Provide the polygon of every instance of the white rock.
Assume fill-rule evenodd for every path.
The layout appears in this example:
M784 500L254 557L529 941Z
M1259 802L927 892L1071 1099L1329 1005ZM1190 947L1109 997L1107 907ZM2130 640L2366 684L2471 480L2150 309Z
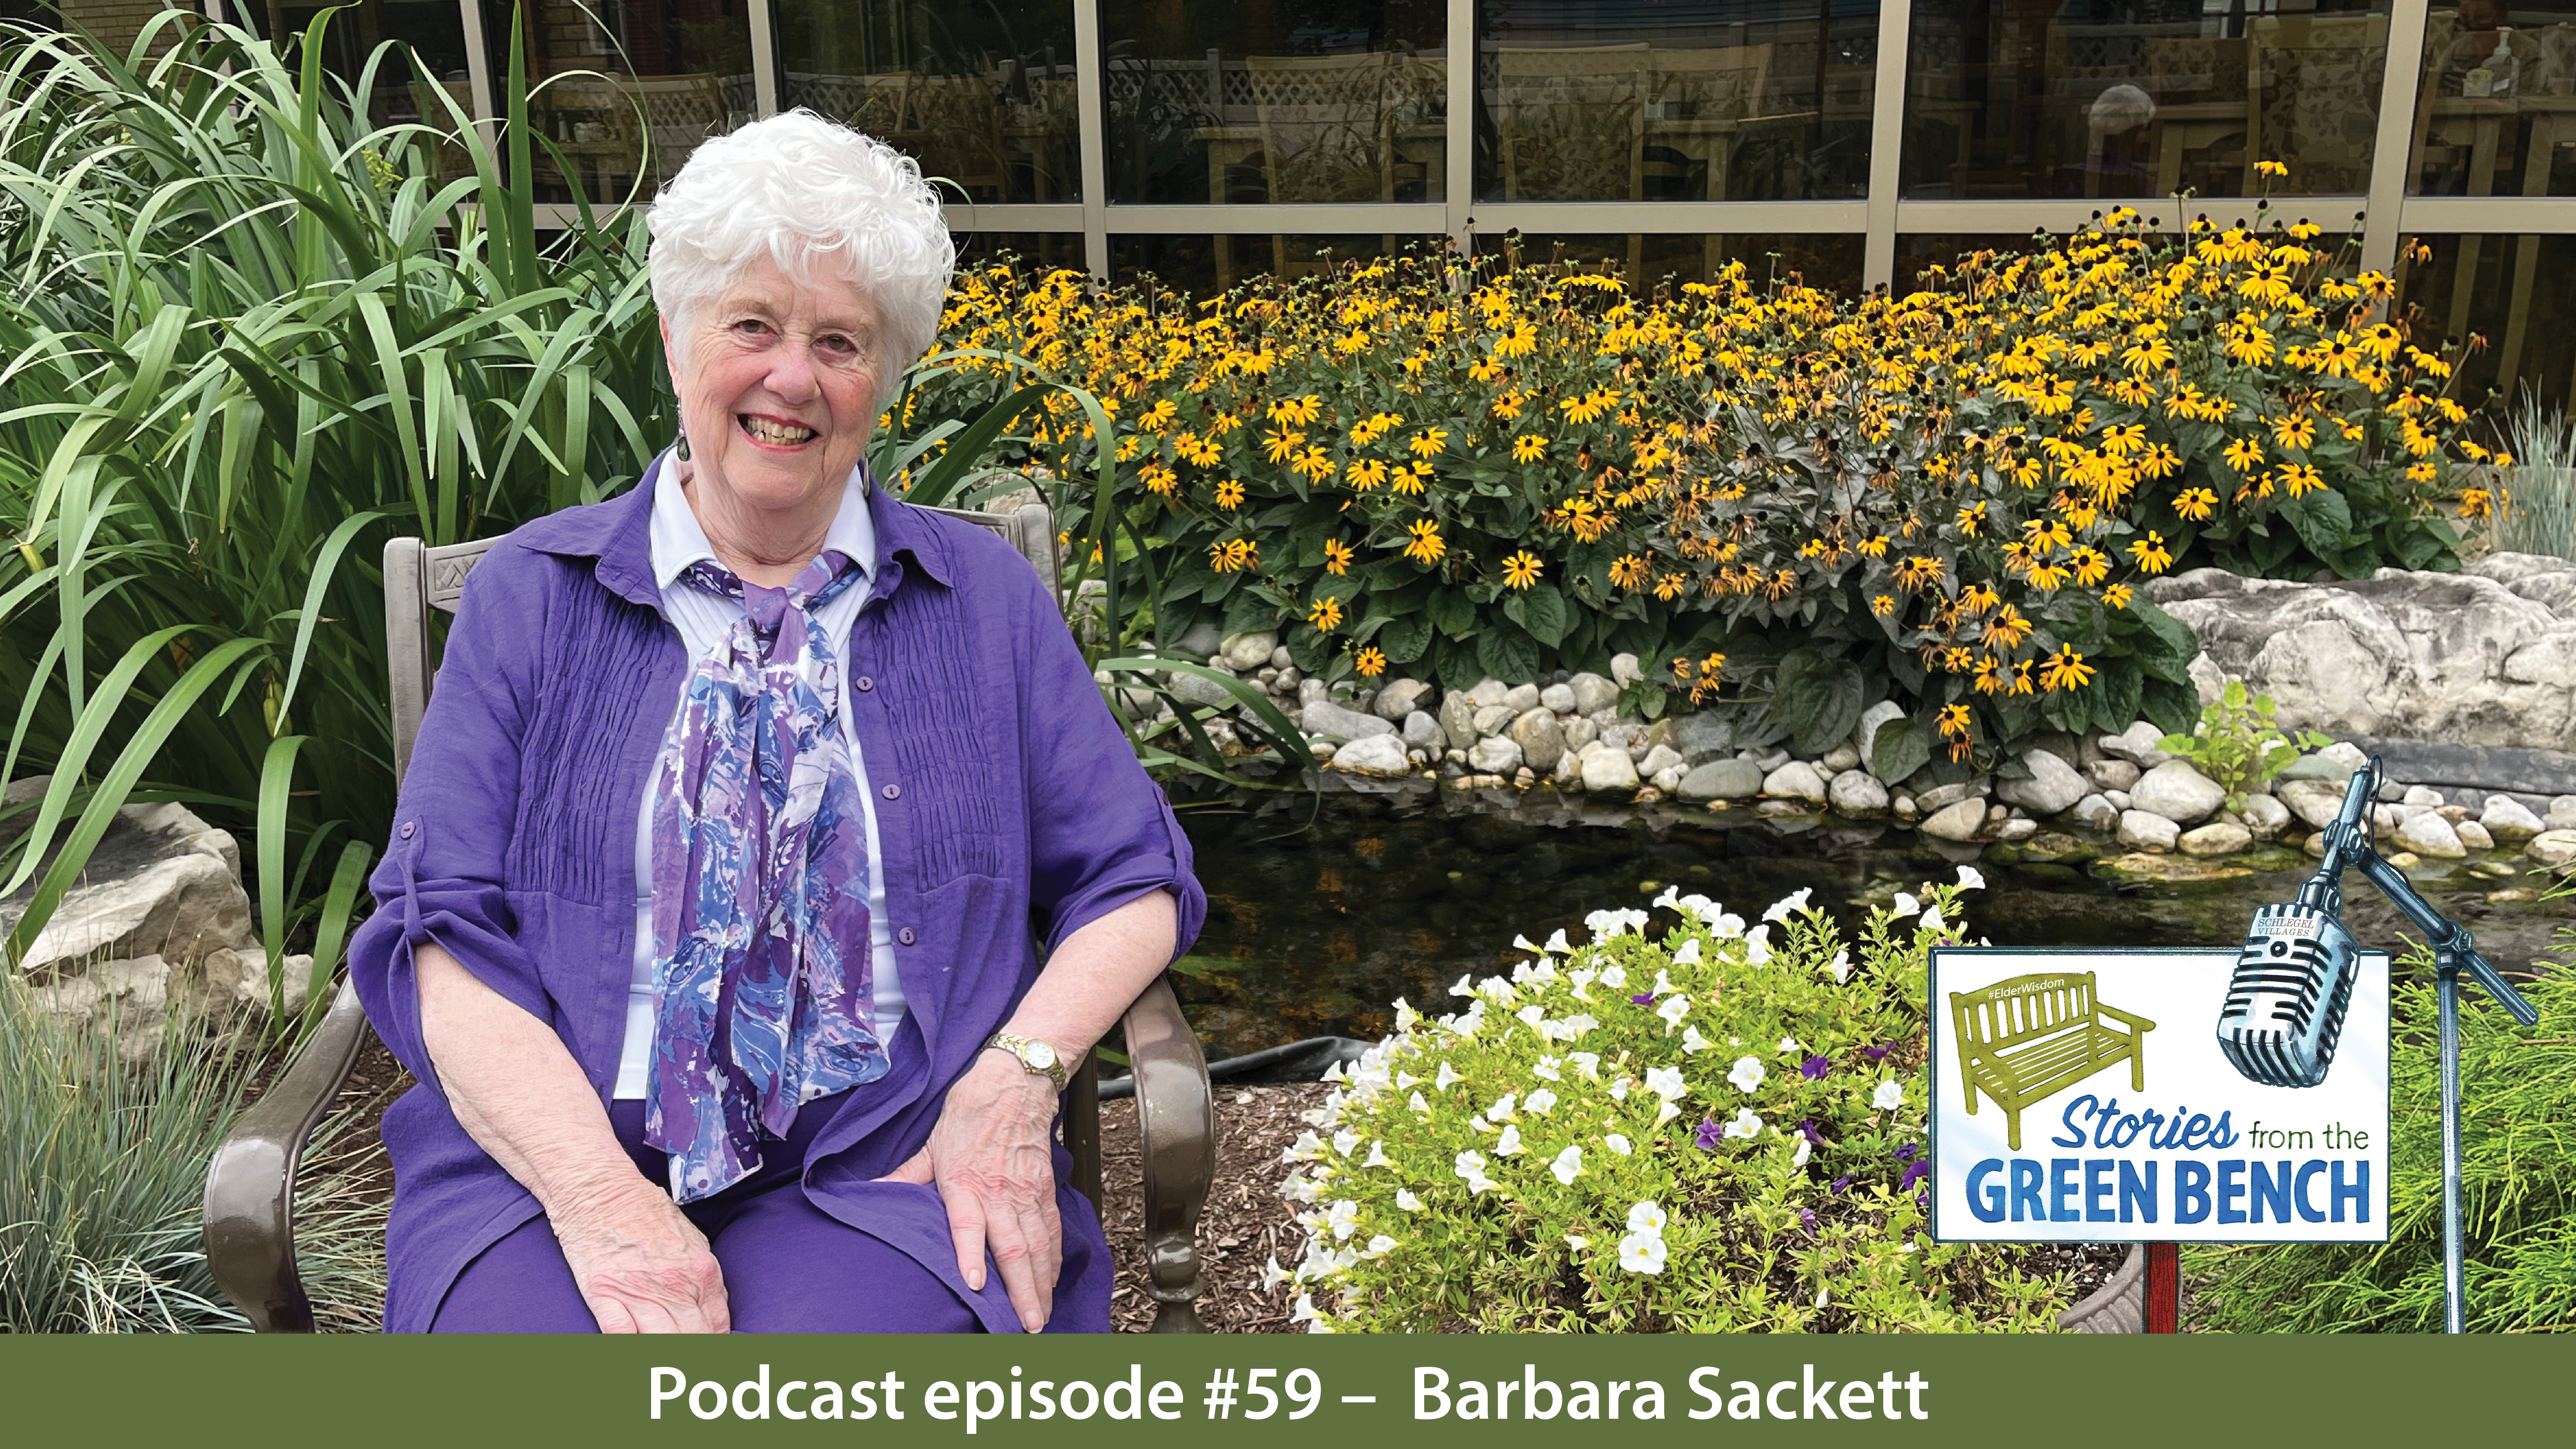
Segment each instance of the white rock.
M1425 709L1434 691L1432 686L1426 682L1410 679L1400 679L1389 682L1379 690L1371 708L1378 717L1392 721L1401 721L1411 714Z
M2555 867L2576 859L2576 830L2551 829L2535 837L2526 844L2524 854L2545 866Z
M2124 812L2132 807L2132 798L2129 792L2115 790L2102 792L2106 800L2117 810Z
M2037 816L2053 816L2070 808L2090 792L2085 778L2056 754L2046 750L2032 748L2021 757L2032 773L2028 779L2001 779L1996 784L1996 797L2008 804L2021 806Z
M1540 689L1534 684L1526 683L1508 688L1501 701L1504 706L1513 710L1515 716L1540 707Z
M1855 768L1860 764L1859 752L1849 743L1836 746L1820 760L1820 774L1827 772L1837 773Z
M1982 797L1969 797L1955 802L1930 814L1922 821L1920 828L1924 833L1956 842L1972 840L1986 824L1986 806Z
M1575 750L1568 750L1562 754L1550 778L1552 782L1561 787L1580 784L1582 769L1581 753Z
M2116 836L2119 843L2132 849L2160 853L2172 850L2178 842L2180 829L2176 821L2148 811L2131 809L2123 811L2119 819Z
M1657 776L1669 769L1679 767L1687 770L1687 762L1679 752L1666 745L1658 743L1650 746L1638 766L1641 776Z
M2426 786L2416 785L2407 787L2402 795L2400 803L2430 809L2438 809L2446 803L2441 791Z
M2240 816L2253 840L2267 842L2277 838L2290 821L2290 810L2279 799L2267 794L2256 794L2248 797Z
M1307 701L1301 710L1300 725L1302 732L1310 736L1326 736L1349 740L1378 736L1395 736L1397 727L1389 721L1340 706L1327 698Z
M1863 711L1853 737L1859 763L1876 773L1874 746L1879 729L1886 724L1906 717L1902 706L1891 700L1884 700Z
M1617 683L1599 674L1584 672L1571 675L1568 685L1574 695L1573 712L1586 715L1615 708L1620 690Z
M2126 760L2113 758L2103 758L2086 765L2083 772L2095 790L2130 790L2143 773L2138 766Z
M1594 793L1631 793L1637 788L1639 781L1634 765L1625 750L1597 742L1581 756L1581 780L1586 791Z
M1228 635L1220 644L1218 653L1230 667L1239 672L1248 672L1270 664L1275 650L1280 647L1276 634L1268 629Z
M1828 805L1835 813L1856 818L1870 818L1886 813L1890 802L1886 787L1867 771L1852 769L1837 774L1828 786Z
M2252 834L2245 826L2219 819L2179 835L2177 843L2182 853L2195 856L2211 856L2228 854L2245 849L2252 843Z
M2576 829L2576 795L2561 795L2552 798L2546 822L2546 828L2552 830L2565 830Z
M1599 736L1599 726L1588 718L1578 716L1560 723L1566 750L1578 751L1594 742Z
M1717 799L1742 800L1754 797L1761 789L1762 775L1750 762L1730 759L1708 761L1689 770L1674 793L1681 799L1695 803Z
M1404 717L1401 727L1401 735L1406 747L1436 751L1443 747L1445 737L1437 721L1431 714L1417 709Z
M2107 832L2116 828L2120 813L2103 794L2088 794L2074 808L2073 814L2078 823L2092 831Z
M2185 761L2173 760L2148 770L2131 792L2133 809L2163 816L2181 826L2196 824L2214 814L2225 801L2226 792Z
M1576 696L1569 684L1550 684L1539 692L1539 705L1551 712L1562 715L1576 711Z
M1680 764L1675 764L1653 774L1650 778L1650 783L1658 790L1668 795L1676 792L1687 771L1686 767Z
M1799 800L1815 805L1823 805L1827 799L1825 784L1812 767L1803 762L1793 760L1771 771L1764 779L1762 794L1774 798Z
M1612 658L1612 678L1621 688L1638 682L1644 677L1638 656L1632 653L1620 653Z
M1377 734L1352 741L1336 750L1331 762L1333 768L1357 774L1390 777L1410 774L1414 763L1403 741L1393 734Z
M1918 807L1928 814L1935 813L1971 796L1984 797L1988 792L1989 780L1982 776L1968 781L1934 787L1917 793Z
M2433 810L2420 810L2401 824L2395 832L2395 840L2402 847L2419 855L2458 859L2466 855L2467 850L2451 823Z
M2497 793L2488 797L2478 823L2497 841L2503 843L2518 843L2538 835L2545 827L2542 820L2510 795Z
M1508 774L1523 767L1524 757L1520 745L1507 738L1496 737L1481 740L1468 751L1468 762L1471 768L1481 773L1494 774Z
M1563 731L1556 715L1545 707L1534 707L1514 719L1508 727L1509 738L1518 748L1527 767L1540 774L1552 772L1565 748Z
M232 837L175 802L121 807L92 854L91 864L60 898L55 911L15 965L32 977L81 974L94 961L163 956L178 964L194 963L217 951L249 945L253 938L252 918L240 875L238 848ZM42 795L47 776L12 782L7 795L12 802ZM0 935L13 929L25 906L24 896L0 904Z
M1996 828L1996 840L2008 844L2018 843L2034 836L2040 829L2038 821L2024 817L2009 819Z
M1475 734L1480 738L1500 734L1519 713L1506 704L1481 705L1474 711L1473 726Z
M2462 821L2454 824L2453 828L2462 845L2470 850L2488 850L2495 848L2496 842L2487 830L2478 821Z
M2309 828L2320 830L2334 823L2339 816L2346 787L2320 780L2295 780L2282 783L2278 791L2278 799Z
M2140 719L2121 734L2101 736L2096 743L2107 754L2138 766L2142 771L2156 768L2176 758L2158 747L2165 732L2151 722Z

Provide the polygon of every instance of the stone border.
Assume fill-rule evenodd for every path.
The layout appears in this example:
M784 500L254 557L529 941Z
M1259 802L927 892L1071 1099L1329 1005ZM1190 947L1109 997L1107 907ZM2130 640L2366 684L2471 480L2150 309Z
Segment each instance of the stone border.
M2132 1244L2120 1267L2097 1290L2058 1315L2057 1324L2062 1331L2073 1333L2116 1333L2137 1334L2145 1332L2146 1256L2144 1244Z

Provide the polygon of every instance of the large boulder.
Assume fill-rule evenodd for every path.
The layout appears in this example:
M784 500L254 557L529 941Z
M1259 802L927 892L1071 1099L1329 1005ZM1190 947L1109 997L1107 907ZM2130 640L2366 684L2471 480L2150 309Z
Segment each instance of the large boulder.
M2160 853L2172 850L2177 845L2180 832L2176 821L2153 812L2131 809L2122 812L2116 831L2116 838L2120 844L2134 851Z
M2225 801L2226 791L2185 761L2174 760L2146 772L2131 791L2132 809L2156 814L2187 828L2214 814Z
M1380 688L1370 711L1388 721L1402 721L1410 714L1423 709L1434 692L1433 686L1427 682L1411 679L1397 679Z
M1982 796L1969 796L1955 801L1927 815L1919 827L1923 833L1942 839L1963 843L1973 839L1985 827L1987 807Z
M1525 761L1521 747L1508 738L1494 737L1479 740L1468 752L1468 766L1479 774L1509 775L1523 767Z
M1675 747L1688 764L1696 766L1727 755L1733 750L1733 731L1730 723L1714 713L1700 712L1681 716L1675 723Z
M1229 667L1238 672L1247 672L1269 665L1278 644L1277 635L1273 631L1259 630L1230 635L1220 642L1218 654Z
M1300 727L1306 735L1352 740L1396 733L1397 726L1390 721L1341 706L1327 699L1316 699L1305 704L1301 712Z
M234 839L175 802L121 808L43 927L13 967L38 980L84 971L91 962L161 956L176 964L197 963L216 952L251 945L252 920ZM0 936L14 929L31 901L40 876L0 903ZM49 781L41 777L9 785L6 796L10 804L39 797ZM15 841L33 821L27 813L0 827L0 842Z
M2576 564L2504 554L2452 575L2383 569L2371 579L2310 583L2248 578L2211 568L2151 582L2148 595L2191 629L2216 668L2275 698L2281 725L2355 736L2389 736L2488 746L2521 746L2570 738L2576 719Z
M1738 801L1752 798L1761 791L1763 775L1750 761L1728 758L1708 761L1689 770L1680 782L1675 793L1684 801L1699 803L1720 799Z
M1409 775L1413 770L1404 742L1394 734L1375 734L1352 740L1334 754L1329 767L1356 774L1385 777Z
M2344 784L2312 779L2281 781L2276 787L2276 797L2309 828L2321 830L2334 823L2339 816L2346 791Z
M1552 772L1565 747L1563 732L1557 715L1543 707L1533 707L1513 720L1509 726L1509 739L1518 749L1529 768L1542 775Z
M1616 707L1621 687L1609 678L1595 673L1583 672L1573 674L1567 682L1574 699L1573 712L1588 715Z
M1585 790L1592 793L1628 793L1638 789L1639 779L1633 762L1624 748L1597 741L1581 757L1579 776Z
M2044 749L2031 749L2021 758L2031 772L2028 778L1998 780L1995 796L2006 804L2019 805L2036 817L2051 817L2071 808L2093 789L2083 776L2059 756Z
M1888 813L1889 794L1885 786L1865 770L1853 769L1839 773L1828 783L1828 805L1835 813L1856 818L1872 818Z
M1824 782L1814 767L1804 762L1792 760L1771 772L1763 781L1762 794L1773 798L1797 800L1813 806L1826 804L1827 792Z

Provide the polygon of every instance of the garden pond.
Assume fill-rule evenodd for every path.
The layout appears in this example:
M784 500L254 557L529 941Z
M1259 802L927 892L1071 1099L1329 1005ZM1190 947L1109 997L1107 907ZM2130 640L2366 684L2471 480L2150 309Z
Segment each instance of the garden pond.
M1396 997L1437 1011L1461 973L1489 974L1525 957L1514 937L1542 941L1560 927L1582 940L1584 915L1604 907L1641 906L1668 884L1712 897L1747 917L1803 887L1850 932L1867 909L1973 861L1990 885L1968 895L1967 933L2005 946L2236 946L2257 905L2290 899L2315 862L2284 849L2205 861L2171 855L2122 869L2117 847L2041 836L2027 847L1950 847L1894 826L1816 816L1779 820L1672 805L1607 807L1544 791L1436 791L1426 782L1354 782L1333 775L1324 796L1229 797L1181 804L1210 906L1205 927L1182 967L1181 994L1212 1058L1321 1035L1376 1039L1391 1031ZM2543 902L2529 862L2500 855L2484 862L2430 864L2413 878L2435 907L2474 932L2480 949L2507 973L2529 970L2563 925L2576 924L2576 898ZM2365 945L2402 952L2416 940L2395 911L2354 872L2345 881L2345 921Z

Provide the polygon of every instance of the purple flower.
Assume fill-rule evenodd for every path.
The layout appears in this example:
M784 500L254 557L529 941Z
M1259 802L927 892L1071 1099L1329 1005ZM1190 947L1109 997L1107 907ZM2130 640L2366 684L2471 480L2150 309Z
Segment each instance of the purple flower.
M1723 1140L1723 1127L1712 1119L1705 1119L1697 1125L1694 1136L1695 1145L1702 1150L1719 1150Z
M1801 1209L1798 1214L1802 1228L1812 1235L1816 1229L1816 1218L1814 1212L1808 1209Z
M1928 1189L1918 1190L1916 1197L1918 1209L1924 1212L1929 1213L1929 1206Z
M1871 1047L1862 1049L1862 1054L1874 1062L1882 1059L1892 1049L1893 1043Z
M1846 1191L1855 1177L1851 1174L1847 1174L1833 1180L1829 1185L1829 1190L1838 1194Z
M1913 1187L1916 1182L1929 1174L1931 1169L1927 1158L1912 1162L1908 1165L1897 1189L1901 1192Z
M1894 1154L1897 1160L1901 1162L1913 1162L1919 1150L1918 1144L1908 1143Z
M1823 1078L1831 1067L1830 1059L1820 1054L1807 1056L1802 1062L1799 1069L1800 1075L1807 1080L1817 1080Z
M1630 999L1633 1004L1643 1006L1650 1006L1656 1001L1656 994L1651 991L1631 995Z
M1824 1148L1830 1145L1819 1133L1814 1122L1810 1119L1800 1123L1798 1130L1813 1147Z

